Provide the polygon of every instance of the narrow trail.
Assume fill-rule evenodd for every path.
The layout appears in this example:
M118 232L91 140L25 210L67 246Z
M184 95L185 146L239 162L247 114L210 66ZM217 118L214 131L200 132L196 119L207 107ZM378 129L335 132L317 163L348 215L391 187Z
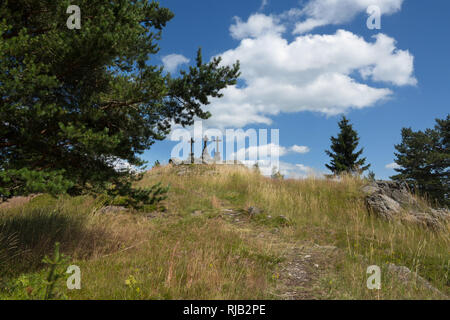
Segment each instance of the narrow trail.
M275 287L270 288L270 293L274 299L293 300L307 300L322 299L328 294L321 289L320 282L329 269L334 267L333 263L338 259L340 253L338 248L331 246L322 246L306 241L300 241L294 242L281 234L279 228L270 228L263 226L259 226L252 222L250 217L241 210L237 210L230 208L222 208L222 218L230 223L230 227L234 230L257 242L263 242L270 244L271 250L278 253L282 260L277 269L275 276L277 280Z

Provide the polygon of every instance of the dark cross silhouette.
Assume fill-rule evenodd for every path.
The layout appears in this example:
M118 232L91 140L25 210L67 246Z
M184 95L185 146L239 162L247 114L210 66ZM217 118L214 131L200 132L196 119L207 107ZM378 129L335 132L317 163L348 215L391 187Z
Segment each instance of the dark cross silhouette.
M207 142L209 141L207 136L205 135L204 139L203 137L203 143L204 141L203 146L203 152L206 150L207 146Z
M194 163L194 159L193 146L195 142L196 141L192 138L194 137L191 137L190 142L191 148L190 159L192 164Z

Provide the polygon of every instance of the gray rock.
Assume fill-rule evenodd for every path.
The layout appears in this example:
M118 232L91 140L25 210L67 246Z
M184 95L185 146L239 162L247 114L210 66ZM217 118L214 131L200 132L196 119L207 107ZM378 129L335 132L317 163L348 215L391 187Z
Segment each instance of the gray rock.
M444 222L449 222L450 220L450 214L449 210L445 209L431 209L431 210L430 214L437 219Z
M116 214L128 210L124 207L118 206L106 206L102 208L97 211L101 214L111 213L112 214Z
M418 273L413 272L408 268L404 266L398 266L392 263L388 265L388 272L393 275L397 277L404 285L409 285L416 284L417 286L425 288L433 292L438 295L443 297L447 297L446 295L433 286L426 280L417 274Z
M408 215L402 219L406 221L419 225L427 227L436 231L443 230L445 225L449 220L449 215L444 213L438 214L431 212L422 212L410 211ZM435 211L434 208L430 210Z
M391 198L395 201L402 205L416 205L417 201L416 200L411 193L407 185L404 183L393 181L375 181L370 184L363 187L362 191L370 195L375 194L382 194L387 196Z
M367 194L372 194L377 192L378 190L379 192L379 188L375 186L371 185L367 185L362 188L362 191Z
M410 191L407 184L393 181L375 181L365 186L361 189L366 195L366 202L369 212L389 221L397 217L404 222L420 225L435 230L442 230L446 223L450 222L450 212L446 209L436 209L420 207L417 201Z
M262 213L262 210L256 207L254 207L252 206L248 208L248 211L250 215L255 216L253 215L258 215Z
M191 214L194 216L200 216L204 213L200 210L196 210Z
M393 219L394 215L398 214L401 210L400 204L391 198L383 194L377 193L373 193L375 194L369 195L366 199L366 203L371 212L380 217L389 220Z

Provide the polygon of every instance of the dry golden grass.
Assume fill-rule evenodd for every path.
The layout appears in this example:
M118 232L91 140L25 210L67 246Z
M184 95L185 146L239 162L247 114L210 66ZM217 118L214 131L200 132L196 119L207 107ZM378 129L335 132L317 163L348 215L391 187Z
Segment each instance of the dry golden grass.
M341 288L342 297L365 298L373 298L373 294L367 291L365 284L367 266L374 264L384 268L388 262L406 266L419 274L448 295L450 291L449 273L450 269L450 250L449 225L443 232L433 232L425 228L397 221L389 223L370 216L365 206L364 196L360 190L365 181L354 177L343 177L340 181L312 178L301 180L275 180L264 177L243 167L221 166L205 168L201 167L193 167L188 174L180 177L176 173L179 169L168 166L151 170L142 184L150 184L160 179L173 186L170 207L177 212L186 212L203 208L213 209L215 205L202 203L203 199L215 197L230 207L244 208L254 206L263 209L268 214L274 217L281 215L288 217L293 223L293 227L282 229L288 238L311 241L320 245L334 245L343 250L347 256L335 277L340 278ZM386 276L386 288L390 288L377 293L380 298L423 297L414 292L403 296L404 287L391 284L396 280ZM196 197L183 197L183 190L192 190ZM425 207L425 200L419 199Z
M238 234L225 228L222 221L216 219L205 221L200 218L194 218L190 221L178 222L165 222L153 227L144 243L128 251L96 260L83 263L80 265L85 274L84 281L85 285L84 290L72 293L71 298L116 299L248 299L267 298L267 290L270 280L271 271L274 267L277 260L262 247L249 242Z
M426 290L403 284L386 272L387 262L406 266L426 279L445 294L450 294L449 275L449 229L442 232L435 232L399 221L389 223L369 216L360 189L365 181L351 177L344 177L340 182L313 178L302 180L272 180L244 167L228 166L191 166L183 167L161 166L148 172L138 185L149 186L161 181L171 186L164 213L153 213L150 220L144 212L127 212L116 214L96 214L97 201L89 197L51 199L47 196L37 197L29 203L16 208L0 209L0 223L3 227L3 233L17 234L20 240L21 257L9 263L9 277L44 272L40 263L43 254L50 254L54 241L60 241L63 250L82 270L82 290L67 293L72 299L242 299L277 298L275 291L280 264L294 243L305 246L323 267L317 274L314 283L320 293L317 298L340 299L400 299L443 298ZM257 218L247 218L241 225L223 217L223 210L227 209L243 212L250 206L261 208L264 214ZM383 268L382 291L369 291L366 286L366 267L375 264ZM337 246L338 252L335 259L327 260L317 246ZM280 216L286 217L290 223L283 224L284 219L276 219ZM15 293L5 293L7 298Z

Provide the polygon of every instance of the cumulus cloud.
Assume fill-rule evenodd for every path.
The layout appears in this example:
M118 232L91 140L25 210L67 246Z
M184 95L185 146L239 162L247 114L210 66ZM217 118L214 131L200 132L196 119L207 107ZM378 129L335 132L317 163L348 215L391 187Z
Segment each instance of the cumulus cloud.
M231 154L230 159L237 159L241 161L246 160L257 160L261 158L261 155L267 156L274 155L278 154L280 156L284 156L289 152L287 148L272 143L270 144L255 146L251 146L247 148L242 148Z
M414 76L414 57L406 50L398 50L395 39L383 34L378 34L369 41L348 31L338 30L335 34L323 35L300 35L290 42L281 35L284 27L279 24L270 30L262 25L268 26L276 22L273 17L257 14L250 17L247 22L238 21L230 31L235 38L242 38L238 46L221 54L223 65L233 64L238 59L241 63L241 79L245 85L239 86L230 86L223 90L224 97L220 99L213 99L211 104L207 108L214 116L208 121L208 125L220 127L242 127L252 124L271 124L271 117L280 113L292 113L306 111L318 112L329 116L344 113L351 109L360 109L370 107L381 101L391 98L393 93L391 89L371 85L367 82L376 82L397 86L414 85L418 82ZM357 81L355 75L359 75L361 79ZM258 20L264 23L254 23Z
M301 9L293 9L287 14L289 15L303 18L303 20L297 23L293 34L299 34L311 31L314 28L331 24L336 25L346 23L352 20L356 15L366 11L369 6L374 5L379 7L382 14L386 15L395 13L400 10L404 0L328 0L311 0Z
M243 164L250 168L254 167L255 163L257 163L261 174L265 176L271 176L275 170L280 172L285 178L294 179L302 179L310 177L314 177L319 178L323 177L323 174L313 168L307 166L302 164L296 164L280 161L276 167L270 161L264 160L258 160L260 161L252 160L243 160Z
M309 167L302 164L294 164L281 161L278 158L294 152L301 153L305 153L309 152L309 148L305 146L299 146L295 145L290 147L285 147L272 143L264 145L245 147L238 150L230 155L227 159L230 160L236 159L240 161L245 165L251 168L257 163L261 174L268 176L272 174L274 170L280 171L281 174L288 178L304 178L312 176L320 177L322 174L312 168Z
M256 160L261 158L261 155L265 156L276 155L280 157L284 156L288 154L293 153L305 154L309 152L310 148L306 146L302 146L294 145L288 148L277 144L271 143L263 145L255 146L251 146L246 148L242 148L231 154L231 159L245 160L248 159Z
M285 32L285 27L277 23L277 19L275 17L262 14L254 14L249 17L248 21L244 22L238 17L234 17L235 22L236 23L230 26L230 32L232 37L238 40L246 38L254 38L266 34L272 34L276 35Z
M388 164L385 166L387 170L388 169L392 170L396 169L400 169L401 167L401 166L394 162L389 164Z
M305 154L309 152L310 152L310 148L306 146L302 146L294 145L290 148L291 151L296 153Z
M186 63L189 63L190 60L182 55L178 54L171 54L163 57L162 60L164 65L164 69L171 73L176 71L179 66Z
M301 164L295 164L284 162L280 162L280 173L286 177L286 178L297 179L302 179L310 177L314 177L318 178L323 177L323 174L312 168L308 166Z

